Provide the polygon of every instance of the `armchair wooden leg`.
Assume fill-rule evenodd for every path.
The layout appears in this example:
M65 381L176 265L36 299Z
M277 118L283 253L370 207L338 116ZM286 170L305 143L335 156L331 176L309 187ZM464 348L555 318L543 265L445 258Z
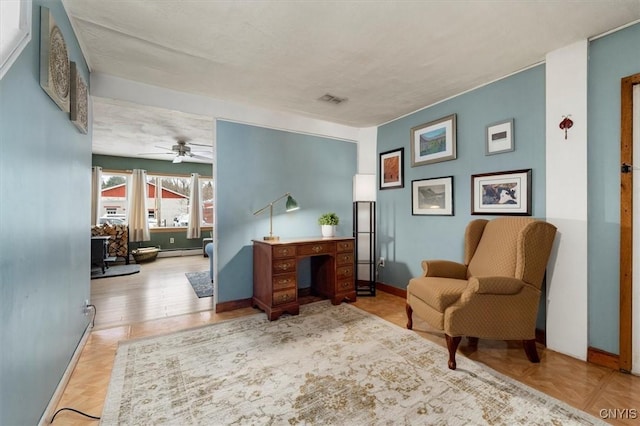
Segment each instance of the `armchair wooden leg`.
M413 325L412 318L412 313L413 311L411 306L407 303L406 306L406 312L408 320L407 325L406 324L407 329L411 330Z
M535 339L530 339L532 340L523 340L523 344L525 352L529 361L533 363L539 363L540 361L537 351L536 347L536 343Z
M453 337L446 334L445 335L446 342L449 353L449 357L448 364L449 369L456 370L456 364L455 357L458 346L460 343L462 338L461 336Z

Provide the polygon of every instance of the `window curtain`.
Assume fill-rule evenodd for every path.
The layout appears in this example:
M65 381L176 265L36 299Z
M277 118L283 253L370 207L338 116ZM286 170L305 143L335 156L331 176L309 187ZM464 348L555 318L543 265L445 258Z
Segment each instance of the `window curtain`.
M91 196L91 225L94 226L99 225L99 218L101 214L101 202L102 172L102 168L97 166L92 168Z
M201 194L199 180L199 174L195 173L191 173L190 196L190 205L189 218L187 230L187 239L193 239L200 238L201 234Z
M150 240L150 236L147 216L148 213L146 205L147 193L147 175L145 170L139 169L134 169L130 178L128 212L129 238L129 242L137 242Z

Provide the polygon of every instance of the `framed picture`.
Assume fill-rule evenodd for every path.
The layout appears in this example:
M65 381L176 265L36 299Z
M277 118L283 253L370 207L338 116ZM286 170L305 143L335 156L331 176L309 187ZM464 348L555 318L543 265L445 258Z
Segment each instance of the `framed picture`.
M380 182L379 189L385 189L404 188L404 171L403 164L404 148L400 148L395 150L385 152L380 154Z
M532 169L519 170L471 175L471 214L476 215L480 214L497 215L520 215L531 216L531 183Z
M415 127L411 129L411 166L414 167L432 163L456 159L456 115L453 114L437 120Z
M42 88L63 111L69 112L70 79L70 65L68 57L67 47L62 33L50 11L47 7L41 6L40 53L40 84Z
M486 126L486 138L485 155L490 155L513 151L514 151L513 125L514 121L513 119L503 121Z
M74 125L78 128L81 133L87 134L88 130L88 95L87 86L80 73L75 62L71 61L70 64L70 119Z
M444 177L416 180L412 180L412 215L445 215L454 216L453 201L453 176Z

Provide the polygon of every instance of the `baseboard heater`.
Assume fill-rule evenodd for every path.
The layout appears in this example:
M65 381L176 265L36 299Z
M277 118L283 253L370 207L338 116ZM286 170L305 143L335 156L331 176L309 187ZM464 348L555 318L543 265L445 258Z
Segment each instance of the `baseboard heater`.
M202 255L202 249L198 247L193 248L183 249L161 249L159 253L158 252L158 257L176 257L183 256Z

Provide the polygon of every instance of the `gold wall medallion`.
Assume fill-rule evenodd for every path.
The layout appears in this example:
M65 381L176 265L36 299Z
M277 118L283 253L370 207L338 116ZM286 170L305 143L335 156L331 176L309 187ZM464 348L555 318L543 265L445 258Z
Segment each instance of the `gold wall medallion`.
M70 67L67 48L62 32L56 23L48 8L41 6L41 28L40 51L40 83L42 88L63 111L69 112L70 104Z

